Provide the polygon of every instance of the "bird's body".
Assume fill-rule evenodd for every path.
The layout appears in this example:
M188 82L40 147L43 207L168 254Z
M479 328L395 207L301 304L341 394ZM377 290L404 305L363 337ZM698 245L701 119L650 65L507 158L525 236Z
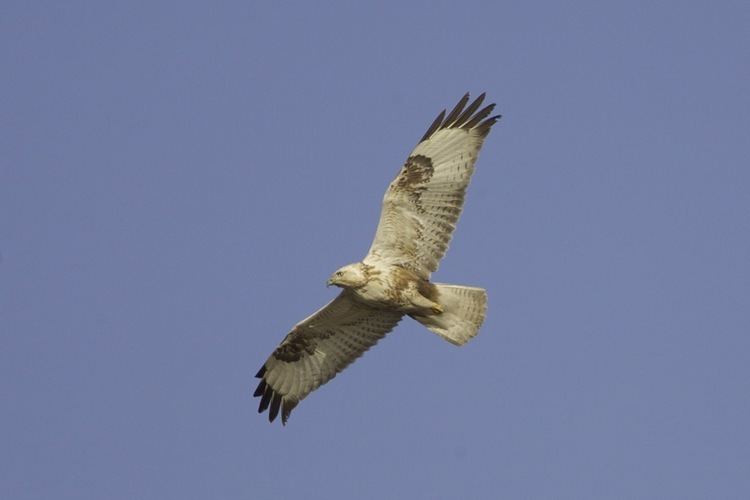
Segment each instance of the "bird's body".
M344 289L335 299L314 314L297 324L263 365L256 376L261 379L254 395L261 398L259 412L269 409L269 418L272 422L280 411L285 424L294 407L311 392L332 378L394 328L404 315L408 315L453 344L462 345L476 335L484 319L487 299L485 289L431 282L430 278L447 248L462 209L466 192L482 142L499 116L490 116L494 103L479 110L484 94L466 107L469 98L467 93L448 115L440 113L406 161L384 196L380 221L370 250L362 261L342 267L331 276L327 283Z
M436 288L428 280L419 277L416 273L398 265L393 265L376 261L371 264L359 263L351 264L343 268L363 278L361 280L347 281L343 275L339 278L335 273L328 282L349 290L353 299L369 307L396 311L406 314L425 314L441 312L439 304L433 301L436 294Z

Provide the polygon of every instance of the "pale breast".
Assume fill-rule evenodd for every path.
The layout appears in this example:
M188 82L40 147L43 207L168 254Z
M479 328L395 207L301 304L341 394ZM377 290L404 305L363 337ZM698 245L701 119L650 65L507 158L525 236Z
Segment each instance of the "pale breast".
M407 307L410 303L406 295L416 288L421 280L412 272L398 266L384 266L371 269L375 272L368 273L368 281L365 286L358 288L355 292L362 301L373 307L379 307L391 309L401 309Z

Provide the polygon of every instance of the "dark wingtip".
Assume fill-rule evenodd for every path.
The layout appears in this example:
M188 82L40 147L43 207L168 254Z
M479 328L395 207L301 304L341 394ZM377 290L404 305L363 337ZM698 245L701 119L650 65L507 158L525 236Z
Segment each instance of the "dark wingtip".
M253 397L259 397L263 395L265 391L266 387L266 383L265 380L261 380L253 394Z
M469 93L467 92L459 101L445 119L441 128L450 128L461 114L469 99Z
M446 111L444 108L438 115L420 140L422 142L430 138L432 134L436 131L441 128L445 115Z
M483 93L475 99L461 114L455 121L450 127L462 127L469 120L479 107L482 103L485 97L485 93Z
M486 137L490 131L493 125L503 116L498 114L490 117L480 123L475 129L482 137Z
M269 412L269 422L273 422L276 418L279 412L282 400L282 396L275 392L274 393L271 402Z
M469 100L470 94L467 92L458 102L454 108L446 115L444 109L432 123L425 134L419 141L422 142L429 139L433 134L439 130L453 128L461 128L465 130L476 130L483 136L487 135L491 127L502 115L497 115L486 118L491 114L495 107L494 103L488 105L477 111L483 103L486 96L486 92L481 93L472 103L466 106Z
M268 407L271 401L271 399L274 393L273 389L269 386L267 386L265 391L261 399L258 410L258 414L264 412Z
M288 400L272 388L263 377L266 372L265 364L258 372L256 376L261 379L252 396L261 398L258 408L258 413L262 413L268 409L269 411L269 422L273 422L281 412L281 420L283 425L287 425L286 424L292 411L298 402L293 402Z

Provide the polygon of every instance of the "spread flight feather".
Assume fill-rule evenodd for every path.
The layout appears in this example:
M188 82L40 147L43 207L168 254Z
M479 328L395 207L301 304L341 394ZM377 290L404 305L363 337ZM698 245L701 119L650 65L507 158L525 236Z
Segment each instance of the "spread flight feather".
M450 342L461 345L476 335L486 312L486 292L480 288L433 283L428 280L446 251L462 209L466 191L482 144L499 115L490 116L495 105L491 104L480 109L485 96L481 95L470 104L468 92L447 115L443 110L432 123L387 190L383 199L381 216L371 248L363 261L345 266L331 276L328 283L342 287L342 292L328 304L295 326L266 361L256 376L261 379L253 395L261 398L258 412L269 411L269 420L273 421L280 412L284 425L297 404L311 392L328 381L354 361L394 328L404 315L408 315Z

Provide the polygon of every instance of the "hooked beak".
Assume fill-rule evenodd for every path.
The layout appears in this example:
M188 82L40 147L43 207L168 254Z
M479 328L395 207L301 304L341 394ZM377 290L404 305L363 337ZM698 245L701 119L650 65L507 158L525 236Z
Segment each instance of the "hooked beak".
M326 286L329 287L333 285L334 283L333 284L333 279L331 278L329 278L326 283Z

